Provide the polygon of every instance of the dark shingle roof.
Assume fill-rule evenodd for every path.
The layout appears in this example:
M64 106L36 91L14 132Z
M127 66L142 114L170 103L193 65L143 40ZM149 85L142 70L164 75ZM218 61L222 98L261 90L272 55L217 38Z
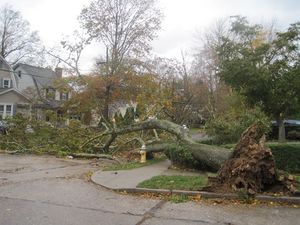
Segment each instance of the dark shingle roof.
M53 82L57 77L56 78L56 74L52 69L46 68L38 67L20 63L14 67L15 70L20 67L21 68L28 74L26 75L31 75L32 77L36 79L37 83L43 87L51 87L53 86Z

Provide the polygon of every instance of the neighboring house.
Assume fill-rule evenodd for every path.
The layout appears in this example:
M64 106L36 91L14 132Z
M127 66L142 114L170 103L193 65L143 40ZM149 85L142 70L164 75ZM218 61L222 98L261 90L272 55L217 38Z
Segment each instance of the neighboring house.
M0 118L4 118L8 116L12 116L16 114L17 112L25 114L28 114L30 110L30 104L31 102L28 97L21 93L17 88L16 78L11 67L10 66L3 57L0 56Z
M58 114L61 114L61 108L63 101L68 100L70 94L66 92L59 92L55 84L55 80L62 77L62 69L57 67L55 71L48 68L43 68L20 63L16 65L12 68L3 57L0 56L0 118L4 118L8 116L12 116L18 113L30 116L34 112L38 118L45 119L45 115L42 114L43 109L49 109L54 111Z
M39 98L43 98L49 100L61 101L69 99L69 93L59 92L55 84L56 79L62 78L62 68L56 68L54 73L52 69L33 66L25 64L20 63L13 67L16 75L17 75L16 82L19 90L30 97L36 97L29 91L35 91Z
M60 78L62 78L62 68L56 68L54 72L52 69L33 66L21 63L18 63L14 68L16 79L16 83L19 91L23 94L27 96L32 100L34 108L39 119L40 117L42 120L44 116L41 114L42 109L49 109L55 111L58 115L62 114L61 109L62 104L64 101L69 99L70 95L68 92L62 92L58 91L59 88L55 81Z

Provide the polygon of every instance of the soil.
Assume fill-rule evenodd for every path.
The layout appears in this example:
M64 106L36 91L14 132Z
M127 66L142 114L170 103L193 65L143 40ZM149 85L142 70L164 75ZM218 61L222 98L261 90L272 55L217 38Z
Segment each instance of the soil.
M242 135L231 156L218 171L217 177L209 178L209 186L204 190L208 191L225 193L232 192L243 193L251 196L257 193L267 192L293 194L296 192L295 186L297 182L289 174L280 174L276 171L275 160L271 151L265 144L265 137L260 127L259 123L255 123L246 130Z

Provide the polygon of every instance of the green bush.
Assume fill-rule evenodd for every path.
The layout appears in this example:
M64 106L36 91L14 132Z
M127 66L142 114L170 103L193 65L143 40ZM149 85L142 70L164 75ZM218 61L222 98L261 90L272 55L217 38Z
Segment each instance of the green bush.
M295 173L299 173L300 171L300 143L294 142L291 143L282 143L284 144L278 143L268 143L269 148L270 147L275 158L277 169L284 170L288 172Z
M206 168L199 162L194 158L190 150L188 150L186 146L179 145L175 145L173 146L169 146L165 151L166 156L172 161L173 165L174 165L181 168L198 169L201 170L201 169L205 170Z
M270 123L268 118L257 108L253 109L247 109L240 111L231 110L220 115L215 118L209 120L206 124L206 128L207 134L213 137L213 144L219 144L234 143L238 141L242 133L252 124L257 121L261 121L263 128L266 132L270 127Z

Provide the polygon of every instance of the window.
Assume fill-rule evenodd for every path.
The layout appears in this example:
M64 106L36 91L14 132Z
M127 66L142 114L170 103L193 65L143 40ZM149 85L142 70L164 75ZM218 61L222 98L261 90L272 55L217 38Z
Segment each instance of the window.
M4 105L0 105L0 112L1 120L3 118L4 114L4 108L5 106Z
M19 70L18 73L18 77L21 78L22 73L23 72Z
M47 100L48 99L53 99L54 101L55 97L55 90L51 88L46 88L45 91Z
M7 116L12 116L13 114L13 105L9 104L5 105L4 103L4 105L0 105L0 117L5 118Z
M12 115L12 105L6 105L6 115Z
M4 79L3 82L3 88L10 88L10 79Z
M61 93L61 100L68 100L68 93Z

